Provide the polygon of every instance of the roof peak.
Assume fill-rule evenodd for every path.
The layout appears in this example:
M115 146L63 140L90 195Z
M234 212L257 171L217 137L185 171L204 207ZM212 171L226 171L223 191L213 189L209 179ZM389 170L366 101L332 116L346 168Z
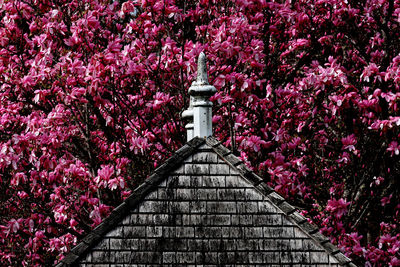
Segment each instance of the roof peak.
M112 229L133 209L139 206L141 202L145 201L145 197L165 180L176 169L185 163L186 159L198 152L207 151L215 153L227 164L238 172L239 176L243 178L257 191L264 195L265 199L274 205L295 225L305 233L316 243L339 262L343 266L355 266L352 262L337 249L327 238L320 234L317 227L309 223L306 218L299 214L294 207L289 204L285 199L268 186L265 181L251 170L227 148L218 140L212 136L206 138L194 137L176 152L153 172L145 182L135 189L131 195L120 205L99 225L90 233L75 247L71 251L57 266L70 266L75 264Z

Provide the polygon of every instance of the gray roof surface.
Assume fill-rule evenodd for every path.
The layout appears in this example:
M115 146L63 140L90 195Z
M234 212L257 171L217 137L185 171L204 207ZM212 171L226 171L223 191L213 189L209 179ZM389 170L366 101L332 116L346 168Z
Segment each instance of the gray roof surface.
M117 266L131 266L132 258L131 248L138 246L140 251L134 254L135 259L144 261L134 263L152 263L152 265L162 265L182 263L195 265L201 263L220 265L226 263L233 265L238 262L247 265L254 259L254 266L273 265L266 262L266 257L277 258L273 266L284 266L284 259L280 250L293 250L286 265L301 262L303 266L356 266L324 236L320 233L318 228L310 223L291 205L271 188L228 149L213 137L203 138L195 137L176 152L152 173L144 183L135 189L131 195L121 204L100 224L74 247L57 266L96 266L105 262L105 266L114 266L113 263L121 263ZM212 250L214 254L206 255L210 262L197 252L191 254L180 252L180 248L172 246L176 239L183 239L186 247L195 246L207 236L207 250ZM238 229L239 223L234 223L233 219L250 216L252 224L245 227L246 234L227 239L210 237L211 233L216 230L215 235L221 235L221 231L227 231L229 237ZM161 223L152 226L153 221L163 215L175 212L179 216L179 223L174 222L174 227ZM269 231L280 227L286 231L290 230L291 236L285 236L283 241L278 239L279 247ZM194 181L214 178L220 178L217 186L211 184L201 188L192 185ZM168 240L166 250L160 254L151 251L162 245L159 238ZM158 202L167 200L180 195L167 210ZM190 186L183 188L178 187L180 182L186 183L191 179ZM175 182L174 196L168 193ZM260 217L269 220L273 219L270 223L260 222ZM226 194L222 195L229 182L231 187ZM195 195L196 202L184 202ZM113 253L110 252L111 242L115 243ZM219 248L212 248L211 243L218 243ZM203 213L196 214L196 209L204 209ZM188 230L184 233L178 233L179 228ZM238 247L240 242L244 243L245 249ZM269 218L263 217L262 213L269 213ZM307 250L307 260L304 255L303 250ZM130 243L120 241L129 238ZM142 223L137 220L151 219ZM200 191L207 195L202 198ZM158 255L163 255L164 259L159 259ZM207 167L207 176L203 171ZM185 223L185 217L191 223ZM120 249L117 256L113 255ZM200 233L205 229L207 233ZM157 233L160 228L163 232ZM318 260L323 256L324 260ZM184 247L184 251L189 249Z

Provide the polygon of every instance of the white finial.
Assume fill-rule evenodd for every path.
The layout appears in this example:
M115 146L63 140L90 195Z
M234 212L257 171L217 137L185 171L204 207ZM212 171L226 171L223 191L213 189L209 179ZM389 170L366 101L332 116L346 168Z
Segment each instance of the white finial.
M197 79L198 80L194 81L189 89L189 93L191 96L193 108L193 122L194 126L193 133L193 137L207 137L212 135L212 102L209 101L209 97L210 97L216 92L216 88L208 83L208 79L206 61L206 55L202 52L199 56L198 60Z
M187 130L187 141L191 140L194 136L203 137L212 136L212 102L209 101L209 97L213 95L216 91L216 88L208 83L208 79L206 62L206 58L205 53L201 52L198 59L197 73L197 77L196 81L194 81L189 89L190 101L189 108L182 113L182 118L187 119L188 123L185 127Z

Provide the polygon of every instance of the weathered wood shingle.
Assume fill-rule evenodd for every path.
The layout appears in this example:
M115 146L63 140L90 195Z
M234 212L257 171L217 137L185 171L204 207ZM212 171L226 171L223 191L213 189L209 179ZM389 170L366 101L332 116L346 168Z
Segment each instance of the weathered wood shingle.
M169 160L158 168L146 183L141 186L102 223L67 255L59 265L88 266L111 266L198 265L217 266L221 265L270 266L355 266L313 226L279 195L270 188L237 158L214 138L201 139L195 137Z

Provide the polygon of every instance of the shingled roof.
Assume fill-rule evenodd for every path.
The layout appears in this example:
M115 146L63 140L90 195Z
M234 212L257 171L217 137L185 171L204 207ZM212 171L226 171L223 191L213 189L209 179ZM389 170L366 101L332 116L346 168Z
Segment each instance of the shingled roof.
M219 266L223 265L266 266L356 266L313 225L282 197L271 188L228 149L213 137L203 138L195 137L176 152L152 173L146 181L141 185L100 224L74 247L57 266L113 266L196 265Z

